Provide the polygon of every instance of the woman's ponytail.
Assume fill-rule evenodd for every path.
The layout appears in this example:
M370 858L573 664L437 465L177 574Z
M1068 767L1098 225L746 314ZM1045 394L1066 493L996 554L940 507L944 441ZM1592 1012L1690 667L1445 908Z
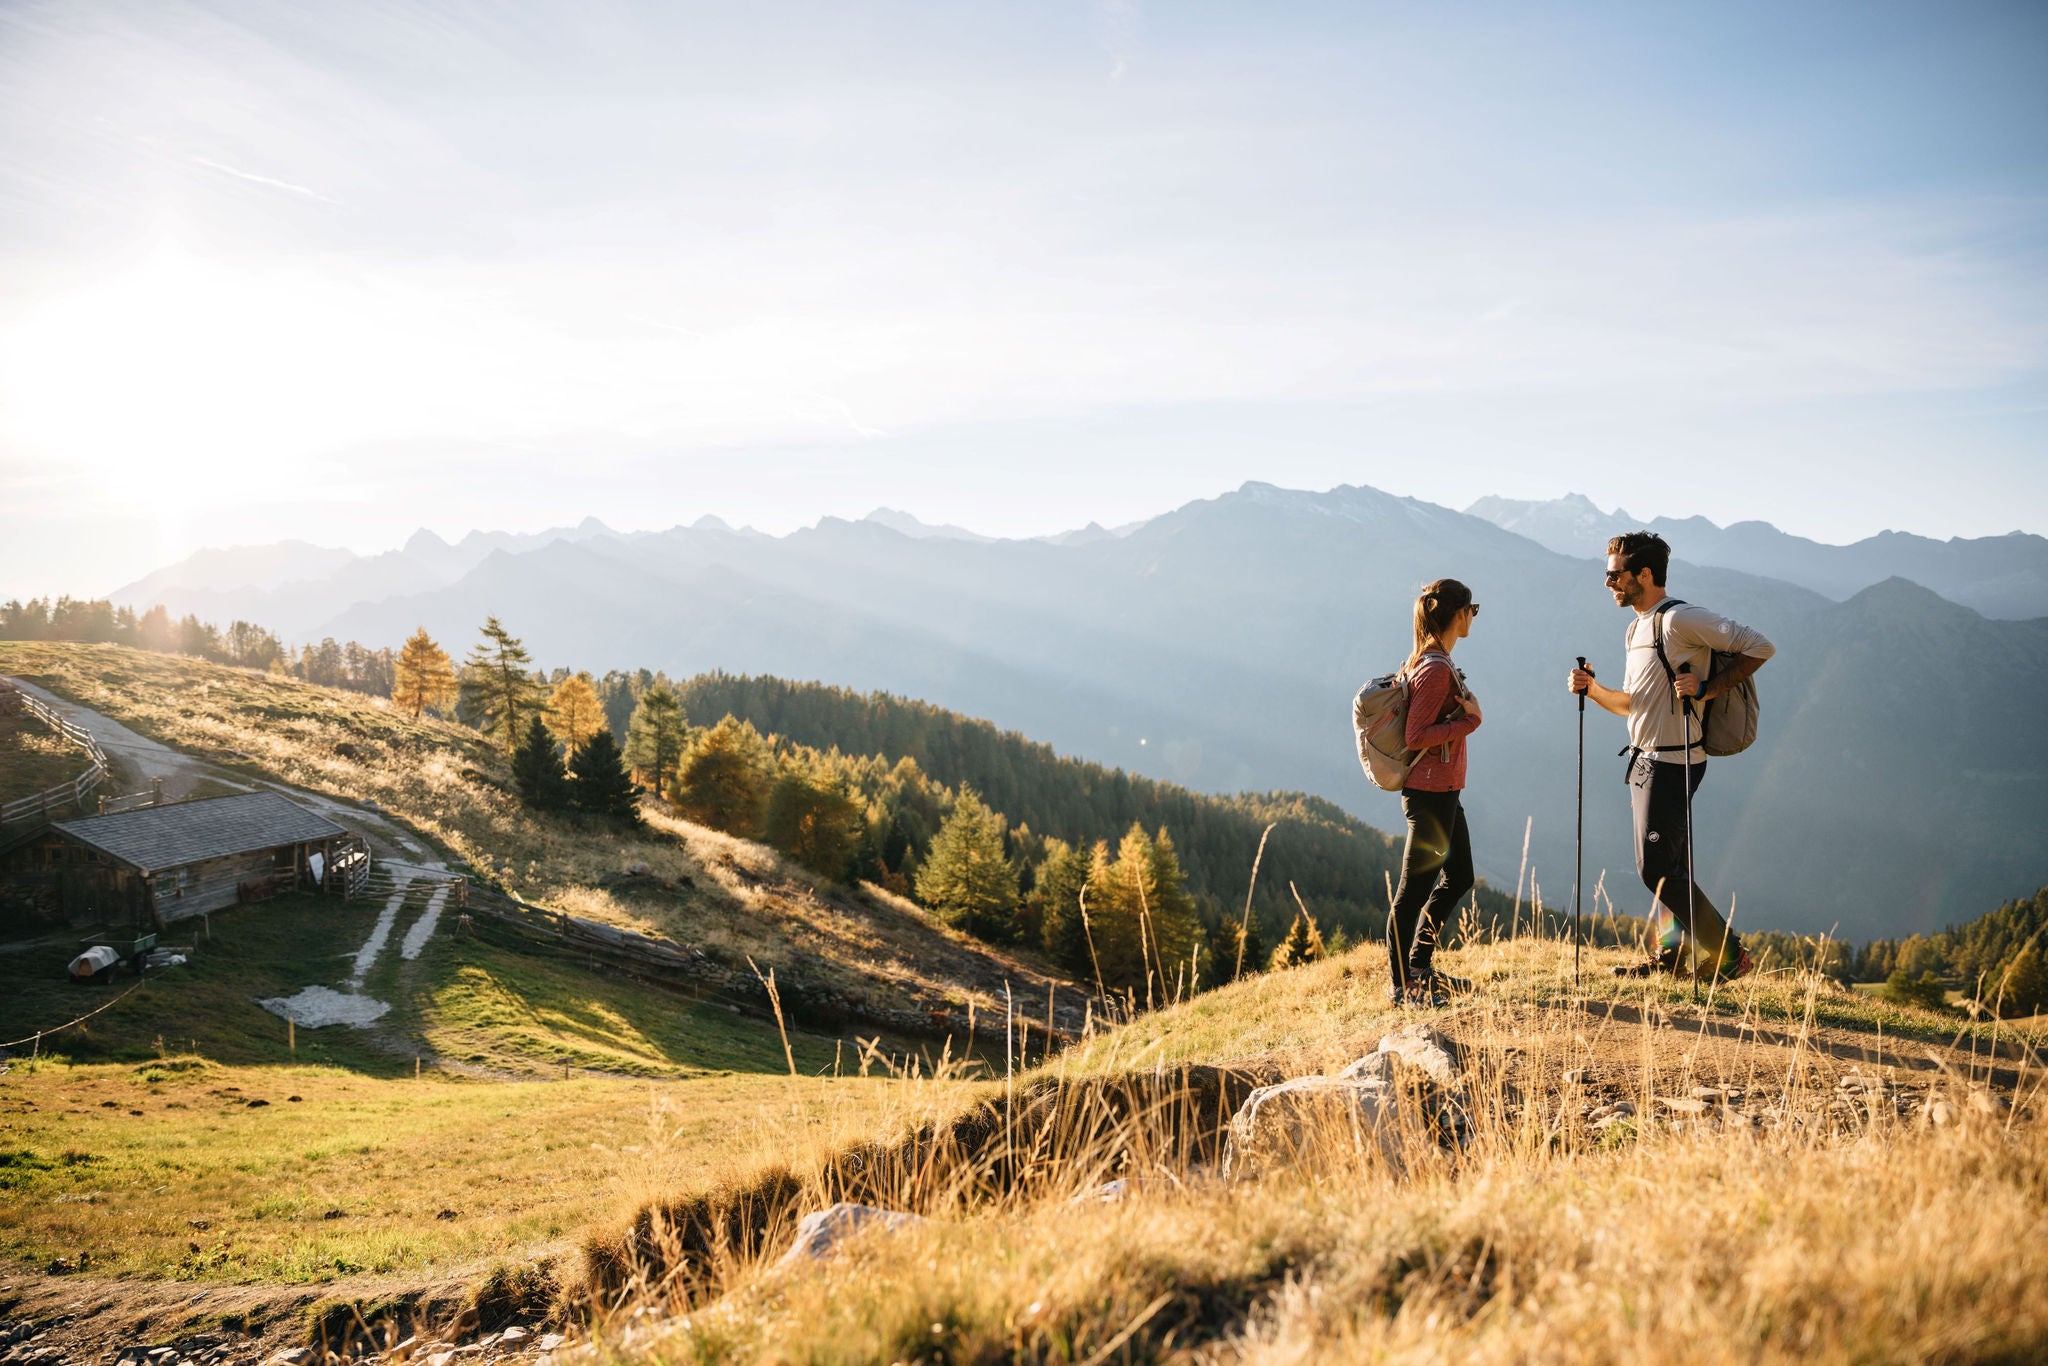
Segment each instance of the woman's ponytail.
M1472 591L1458 580L1444 577L1424 587L1416 600L1413 619L1414 647L1406 666L1411 670L1430 649L1444 649L1442 635L1449 627L1453 619L1472 602Z

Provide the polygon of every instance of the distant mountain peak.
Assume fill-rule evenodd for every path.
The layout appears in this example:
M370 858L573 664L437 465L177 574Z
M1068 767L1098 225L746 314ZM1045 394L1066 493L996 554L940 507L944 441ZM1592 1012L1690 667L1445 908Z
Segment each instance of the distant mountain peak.
M689 530L713 532L731 532L735 529L723 519L714 514L706 513L689 525Z
M445 552L453 548L447 541L430 529L423 527L414 532L403 545L402 550L408 554Z
M882 527L913 539L946 539L985 543L997 539L954 525L925 523L910 513L885 507L876 507L860 521Z

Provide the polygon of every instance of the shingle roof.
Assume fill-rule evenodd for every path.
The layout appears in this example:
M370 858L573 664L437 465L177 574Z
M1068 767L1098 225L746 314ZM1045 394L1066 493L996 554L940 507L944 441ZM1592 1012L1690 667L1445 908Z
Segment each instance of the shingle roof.
M143 808L123 813L52 824L55 830L144 872L154 872L217 857L346 835L344 828L276 793L263 791Z

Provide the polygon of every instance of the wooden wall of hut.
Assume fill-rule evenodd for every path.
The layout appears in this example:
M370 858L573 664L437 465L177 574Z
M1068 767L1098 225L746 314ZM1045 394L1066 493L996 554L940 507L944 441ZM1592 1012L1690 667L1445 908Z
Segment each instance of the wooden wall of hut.
M153 900L159 921L168 924L234 905L239 899L240 884L268 876L274 868L273 850L261 851L213 859L156 874Z

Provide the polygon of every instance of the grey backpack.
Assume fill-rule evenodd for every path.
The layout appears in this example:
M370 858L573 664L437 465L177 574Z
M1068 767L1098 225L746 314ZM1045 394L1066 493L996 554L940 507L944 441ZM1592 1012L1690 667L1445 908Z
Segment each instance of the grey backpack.
M1354 698L1354 729L1360 763L1372 785L1389 793L1401 791L1423 751L1408 749L1404 738L1410 697L1410 682L1406 668L1369 681ZM1460 692L1470 695L1459 679ZM1436 657L1449 659L1432 651Z
M1701 749L1710 757L1730 756L1742 752L1751 746L1756 738L1759 714L1759 700L1753 674L1719 696L1706 702L1701 709ZM1654 609L1653 638L1657 655L1669 679L1675 680L1676 674L1665 652L1663 640L1663 615L1668 609L1683 605L1681 600L1667 598ZM1713 651L1706 681L1740 656L1730 652Z

